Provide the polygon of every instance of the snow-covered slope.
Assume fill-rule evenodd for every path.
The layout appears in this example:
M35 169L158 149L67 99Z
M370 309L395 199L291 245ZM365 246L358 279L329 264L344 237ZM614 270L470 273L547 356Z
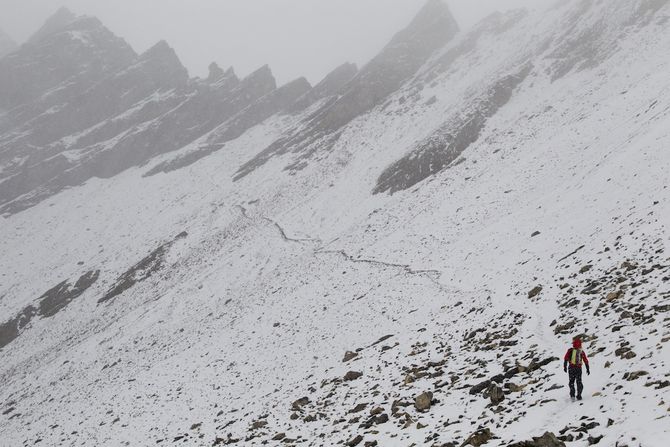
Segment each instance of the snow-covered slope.
M664 446L670 419L670 284L669 225L670 67L670 1L605 1L563 1L549 11L496 14L469 31L436 37L445 41L374 106L347 98L376 66L341 69L312 97L301 80L284 90L274 88L235 112L196 107L163 111L158 123L213 122L168 151L146 142L147 156L106 175L95 175L23 207L8 208L0 223L0 379L0 445L297 445L466 445L585 446L589 445ZM560 357L579 334L592 361L582 402L570 402ZM220 82L189 80L182 97L191 102L214 84L234 93L244 81L214 68ZM115 118L129 129L143 105ZM152 97L157 104L179 96L159 90ZM433 0L425 8L443 11ZM0 138L20 138L13 130Z

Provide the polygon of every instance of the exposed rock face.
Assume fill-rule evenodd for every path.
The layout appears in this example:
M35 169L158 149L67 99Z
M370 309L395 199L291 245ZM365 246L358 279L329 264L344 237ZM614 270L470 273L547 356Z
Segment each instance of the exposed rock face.
M267 162L272 157L289 151L303 153L303 157L308 157L318 150L325 150L331 146L337 138L337 131L359 116L383 102L390 94L394 92L425 63L433 52L444 45L455 36L459 29L457 24L446 5L440 0L429 0L409 26L394 36L390 43L350 81L338 93L339 97L333 102L329 102L311 117L308 128L274 143L240 168L234 179L239 180ZM296 162L290 168L298 170L302 163ZM313 146L318 140L323 147Z
M292 112L298 112L307 108L319 100L325 98L330 98L336 96L348 82L352 80L358 71L356 64L345 63L334 70L330 73L312 89L299 98L288 110Z
M214 62L210 64L209 69L209 74L207 80L210 83L216 82L216 81L225 76L225 72Z
M526 66L514 74L505 76L493 85L480 97L473 101L472 110L466 115L459 113L454 116L430 136L418 143L416 147L404 157L393 164L382 173L377 182L374 193L388 192L393 193L407 189L448 167L472 144L477 141L488 120L501 108L509 102L515 89L523 82L530 73L532 67Z
M254 93L245 95L245 98L258 98L250 105L221 124L209 137L207 143L195 151L188 154L160 164L150 170L146 175L152 175L162 172L168 172L188 166L222 148L225 143L239 137L250 128L262 122L271 116L285 110L298 98L309 91L311 87L305 78L301 78L275 89L275 81L267 65L251 76L248 81L243 81ZM259 98L257 92L270 91Z
M17 44L13 41L14 40L1 30L0 31L0 58L1 58L14 51L18 48Z
M397 90L405 80L415 73L431 54L455 36L460 29L445 3L440 0L429 0L424 7L406 29L396 34L382 52L366 65L354 79L345 86L344 94L335 104L323 112L317 127L322 130L336 131L358 116L379 104L390 94Z
M245 131L254 125L258 124L276 113L287 108L297 99L309 91L312 87L305 78L300 78L273 91L252 104L241 113L215 131L209 142L214 144L226 142L234 139L238 137Z
M275 80L267 66L240 81L231 69L213 83L200 83L190 82L186 71L174 52L165 42L161 42L126 66L110 74L90 89L77 95L69 102L55 111L30 122L31 132L16 132L16 137L0 144L9 148L4 154L5 174L16 174L6 179L0 192L1 211L11 213L27 208L68 186L78 185L92 177L111 177L156 155L178 149L224 122L276 88ZM270 107L251 110L261 119L274 112L273 106L289 104L306 89L294 91L290 87L278 92L275 98L269 101ZM23 155L28 144L35 146L47 145L43 151ZM85 128L66 145L59 138ZM17 126L25 122L22 115L11 115ZM242 120L234 130L243 126L257 123ZM70 156L58 155L67 150Z
M64 281L49 290L39 297L37 307L30 305L23 309L20 313L10 320L0 324L0 349L7 345L17 338L25 327L28 325L35 316L46 318L52 317L65 308L74 300L79 297L97 281L100 272L96 270L85 273L72 285L69 281Z
M46 33L38 33L40 38L33 38L17 51L0 60L0 108L8 109L37 100L33 107L42 111L61 104L71 97L89 88L107 75L129 64L136 55L127 43L110 32L96 18L80 17L65 26ZM5 130L5 126L0 123L0 129ZM48 91L49 95L42 97Z
M182 233L174 239L163 244L133 266L119 277L111 288L98 300L98 304L104 303L113 299L134 286L138 283L145 281L158 272L164 267L165 262L165 258L171 246L177 241L186 237L187 233Z

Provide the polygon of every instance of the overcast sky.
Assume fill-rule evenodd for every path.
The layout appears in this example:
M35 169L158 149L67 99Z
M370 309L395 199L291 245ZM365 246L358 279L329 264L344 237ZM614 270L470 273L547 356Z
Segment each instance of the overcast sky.
M216 60L222 67L234 66L238 75L245 75L265 64L269 64L280 84L304 75L314 84L339 64L349 61L362 65L378 52L392 36L406 25L426 0L0 0L0 28L21 44L60 6L66 6L76 13L98 16L108 28L128 41L140 53L162 39L168 40L192 75L202 76L206 74L209 63ZM493 11L542 4L551 0L446 0L462 28L467 28Z

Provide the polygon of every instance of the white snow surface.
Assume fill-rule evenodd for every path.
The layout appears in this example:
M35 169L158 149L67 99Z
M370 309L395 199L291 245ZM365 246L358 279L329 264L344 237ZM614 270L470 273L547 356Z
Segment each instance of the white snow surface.
M279 115L252 129L217 152L184 169L145 178L146 166L69 189L24 212L0 220L0 324L14 317L61 281L75 282L85 271L100 270L98 282L53 317L34 317L15 340L0 350L0 445L188 445L314 445L331 446L360 436L381 446L462 445L475 430L488 428L494 436L486 445L502 446L551 432L574 437L568 446L611 445L663 447L670 432L670 237L670 51L667 4L647 24L616 28L615 46L603 60L552 80L550 49L560 46L566 18L580 7L580 2L566 2L541 16L527 15L499 35L486 35L430 83L416 88L441 56L437 55L387 103L348 125L333 149L294 174L283 170L292 155L279 156L237 183L231 179L239 167L275 140L296 121ZM535 68L462 156L463 161L396 195L371 194L380 173L457 111L467 111L470 99L531 57ZM561 360L574 335L582 334L592 363L582 402L570 402ZM161 245L174 240L166 249L163 268L108 301L98 302L123 274ZM628 16L627 1L600 2L574 26L575 33L601 20L617 26ZM520 364L521 372L500 383L507 396L495 406L482 393L470 394L470 387ZM422 413L413 406L416 395L433 392L432 408ZM377 406L391 420L361 428ZM465 33L443 50L442 55L473 36ZM631 359L614 352L627 345L636 355ZM356 381L341 380L349 370L363 373ZM343 363L343 353L359 349L357 358ZM305 395L310 402L293 410L292 403ZM529 291L539 285L543 291L530 299ZM645 372L628 381L623 377L630 372ZM535 362L558 358L535 370ZM614 42L605 25L603 41Z

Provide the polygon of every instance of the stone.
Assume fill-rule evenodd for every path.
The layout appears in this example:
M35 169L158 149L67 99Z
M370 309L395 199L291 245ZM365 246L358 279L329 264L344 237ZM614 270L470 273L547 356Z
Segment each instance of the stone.
M351 447L357 446L363 440L363 436L359 435L357 435L346 443L345 445Z
M375 424L379 425L388 422L389 418L389 417L386 413L382 413L382 414L376 417L375 418L374 420Z
M298 410L299 410L304 406L310 403L310 399L307 397L302 397L292 403L292 409L297 411Z
M494 383L491 383L487 390L487 394L490 399L492 404L497 405L505 399L505 395L503 389Z
M251 430L256 430L264 427L267 426L267 421L263 420L259 420L252 423L251 428Z
M493 434L489 428L485 428L477 431L469 436L464 442L461 447L468 445L475 447L479 447L487 443L493 438Z
M350 371L346 373L343 379L346 381L351 381L356 380L361 377L362 377L363 374L360 372L354 371Z
M623 377L625 379L623 380L632 381L636 380L639 378L645 376L649 374L647 371L635 371L633 372L625 373Z
M533 441L525 441L514 443L509 445L509 447L565 447L565 443L556 437L553 433L549 432L545 432L545 434L540 437L533 437Z
M370 412L371 415L374 416L378 415L384 412L384 411L383 407L377 407L373 409Z
M433 396L433 392L425 392L415 397L415 404L414 402L415 408L419 411L426 411L430 409L432 402Z
M606 300L607 302L611 302L617 300L622 297L623 293L623 291L619 290L617 291L611 292L606 295Z
M354 408L348 411L348 413L357 413L363 411L367 406L367 404L365 403L360 403L362 404L357 404Z
M582 274L587 272L591 270L592 269L592 265L586 265L582 267L579 272Z
M525 389L526 385L518 385L512 382L510 382L505 385L508 390L509 388L509 391L514 393L523 391Z
M540 294L543 289L543 287L538 285L538 286L535 287L528 292L528 298L531 299L535 297Z
M602 439L605 436L601 435L599 436L589 436L587 439L588 444L591 445L595 445L599 443Z
M347 362L357 357L358 357L358 353L350 351L347 351L344 356L343 361L343 362Z

